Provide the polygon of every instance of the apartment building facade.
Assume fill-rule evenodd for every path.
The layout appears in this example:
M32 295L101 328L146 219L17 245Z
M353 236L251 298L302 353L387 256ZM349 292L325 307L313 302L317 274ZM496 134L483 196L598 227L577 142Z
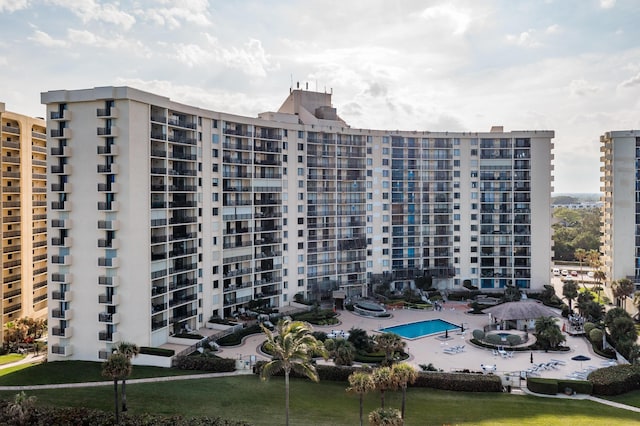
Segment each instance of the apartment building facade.
M438 289L459 289L466 280L490 292L511 284L526 289L540 288L549 281L551 252L552 131L503 131L500 127L484 133L389 131L350 128L331 105L331 94L293 89L277 112L265 112L254 118L201 109L127 87L104 87L95 89L43 92L42 101L47 106L50 152L49 179L51 260L50 267L51 294L58 297L50 312L50 329L56 328L57 335L50 334L50 359L102 359L122 339L143 346L161 346L171 334L200 327L212 316L229 316L242 309L259 306L284 307L299 294L316 300L330 298L334 290L342 290L347 297L366 296L372 277L388 277L397 290L410 285L413 276L427 274Z
M640 289L640 130L609 131L600 137L602 198L602 267L605 274L607 284L625 277L636 283L636 289Z
M47 312L47 230L46 171L47 161L45 120L31 117L7 111L4 104L0 102L0 137L2 153L0 160L1 177L0 196L0 206L2 210L0 217L2 268L0 272L2 283L1 297L2 328L0 335L2 340L5 325L22 317L30 317L36 319L46 318Z

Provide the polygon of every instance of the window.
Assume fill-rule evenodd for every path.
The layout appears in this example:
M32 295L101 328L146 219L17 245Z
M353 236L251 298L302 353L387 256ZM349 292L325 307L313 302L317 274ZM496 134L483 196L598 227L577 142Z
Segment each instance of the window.
M219 154L219 150L217 149L213 149L212 152L212 157L217 158Z
M368 227L367 226L366 231L368 234L372 234L373 232L373 227Z
M217 187L219 184L219 179L217 178L213 178L212 181L212 186Z
M388 237L384 237L383 240L383 244L388 244L389 240L389 239Z
M388 233L389 231L389 227L387 226L383 226L382 228L382 232L384 233Z
M288 148L288 144L287 142L283 142L283 150L287 150ZM285 137L286 135L286 129L285 131Z
M217 208L213 208L212 211L212 216L218 216L219 212L219 209Z
M453 152L454 150L453 154L455 157L459 157L460 155L460 149L454 149Z
M304 182L303 180L299 180L298 183L298 188L304 188Z
M367 222L373 222L373 216L369 215L367 215Z
M384 166L388 166L389 164L389 160L387 159L383 159L382 161L382 165Z
M383 209L384 211L388 211L389 209L389 204L383 204Z
M297 222L299 225L303 225L304 223L304 218L299 218L298 217Z
M304 211L304 205L298 205L297 208L299 213L303 213Z
M298 249L304 249L304 242L299 242L297 245Z
M373 194L370 192L367 193L367 198L368 200L372 200L373 198Z
M297 146L298 151L304 151L304 144L300 143L298 143ZM304 132L299 132L299 136L301 133L304 134L302 133Z
M386 192L381 195L383 195L383 199L388 200L389 198L389 194L390 193Z
M298 230L298 237L303 237L304 235L304 231L302 230Z
M298 131L298 137L299 139L303 139L304 137L304 131Z
M299 256L298 254L298 262L304 262L304 255L300 254Z
M373 173L372 175L372 170L367 170L367 177L372 177Z
M471 257L470 259L470 263L478 263L478 258L476 257Z
M389 175L389 170L386 169L382 171L383 178L384 177L388 177Z
M304 193L298 193L298 200L302 201L303 199L304 201Z
M373 162L371 158L367 158L367 166L372 166L373 164Z
M303 267L298 267L298 269L297 270L299 275L304 274L305 268Z
M389 181L383 181L382 183L383 188L388 189L390 185Z
M384 155L388 155L389 153L389 148L383 148L382 150L382 154Z
M297 171L297 175L300 176L304 176L304 169L302 168L298 168Z
M389 249L386 249L386 248L382 250L382 254L384 255L388 255L389 253Z
M369 154L372 154L372 149L371 147L367 147L366 151L368 155Z
M283 162L286 162L284 163L288 162L288 156L289 155L285 154L283 156Z
M304 161L303 156L297 156L297 159L298 163L303 163Z
M212 274L218 274L219 272L219 266L214 266L212 269Z
M304 285L304 279L299 279L298 282L298 287L303 287Z

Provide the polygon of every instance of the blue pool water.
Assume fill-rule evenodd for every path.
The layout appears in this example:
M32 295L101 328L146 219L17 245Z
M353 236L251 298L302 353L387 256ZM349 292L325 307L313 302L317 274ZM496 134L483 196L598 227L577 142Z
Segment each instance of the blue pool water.
M460 326L440 319L433 319L390 327L380 329L379 332L391 332L399 335L404 338L413 339L427 336L444 332L448 330L455 330L460 329Z

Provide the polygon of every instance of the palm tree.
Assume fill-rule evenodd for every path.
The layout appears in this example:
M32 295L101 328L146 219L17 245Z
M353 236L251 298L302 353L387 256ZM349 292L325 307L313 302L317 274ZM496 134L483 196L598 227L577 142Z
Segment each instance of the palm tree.
M535 323L535 331L538 341L547 349L554 349L561 343L566 340L555 320L553 317L539 317Z
M614 297L618 298L622 300L622 305L626 310L626 299L634 293L635 289L635 285L630 279L626 278L622 278L612 283L612 290Z
M574 256L579 263L580 269L580 274L582 277L582 266L587 257L587 253L585 249L581 248L579 248L574 251Z
M572 300L578 297L578 284L572 280L564 282L562 292L563 292L563 296L567 299L569 303L569 308L572 312Z
M136 356L140 353L138 346L132 343L126 342L120 342L116 348L115 351L124 355L131 363L131 359ZM126 412L128 410L127 406L126 395L126 376L122 380L122 412Z
M397 388L397 382L395 377L392 372L391 367L384 366L373 370L372 377L375 384L376 389L380 391L381 401L381 408L384 409L385 403L385 390L392 390Z
M385 359L382 365L388 366L393 363L393 356L397 351L401 351L407 345L398 334L388 332L377 335L374 339L376 351L377 350L383 351L385 354Z
M389 409L380 408L370 412L368 417L370 426L399 426L403 424L403 420L401 414L398 410L393 408Z
M292 370L307 377L316 382L320 379L312 362L312 356L317 353L326 359L328 355L322 343L311 334L312 330L310 325L301 321L292 321L284 319L277 324L274 334L261 324L261 328L267 337L265 347L273 356L272 360L264 365L261 372L262 381L279 371L285 371L285 401L286 425L289 425L289 375Z
M401 416L403 420L405 417L406 389L407 391L408 384L412 384L416 381L417 377L417 373L415 369L410 365L406 363L401 363L392 365L392 374L394 375L399 386L402 390L402 395Z
M350 385L346 390L351 393L355 393L359 395L359 410L360 426L364 425L363 424L363 403L364 395L375 388L375 384L371 374L364 372L360 371L356 371L348 377L349 385Z
M351 366L355 358L355 348L352 343L345 339L339 338L335 340L334 347L330 355L334 360L334 363L339 366Z
M111 354L102 366L102 376L114 380L115 410L116 425L119 421L119 412L118 389L118 381L130 375L131 371L131 363L127 357L123 354L116 352Z

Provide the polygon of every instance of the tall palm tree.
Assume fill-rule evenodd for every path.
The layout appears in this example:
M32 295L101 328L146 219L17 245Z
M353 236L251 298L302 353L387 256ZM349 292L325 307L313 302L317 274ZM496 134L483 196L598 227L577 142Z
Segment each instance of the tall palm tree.
M359 395L359 410L360 426L364 425L363 424L363 403L364 395L375 388L375 384L371 374L361 371L355 371L348 377L349 385L350 385L346 390L351 393L355 393Z
M393 356L397 351L401 351L407 345L398 334L388 332L377 335L374 339L374 345L377 350L382 350L385 354L385 359L383 365L390 366L393 362Z
M125 342L120 342L116 348L115 351L124 355L131 362L132 358L136 356L140 353L139 347L133 343ZM128 410L127 406L126 395L126 376L122 380L122 412L126 412Z
M622 305L626 310L626 299L632 296L635 290L635 285L630 279L626 278L622 278L612 283L612 289L614 297L618 298L622 300Z
M579 263L581 280L582 278L582 273L583 273L582 269L583 263L587 258L587 252L584 248L579 248L574 251L574 256Z
M317 382L319 378L316 370L312 362L312 356L318 354L326 359L328 355L322 343L313 336L311 326L307 323L300 321L292 321L284 319L278 322L274 334L261 324L261 327L267 338L264 348L273 354L272 360L264 365L261 372L262 381L266 379L277 372L284 371L285 379L285 401L286 425L289 425L289 375L292 370Z
M566 281L563 285L562 291L563 295L569 303L569 307L570 311L573 311L572 306L572 301L578 297L578 284L572 280L570 281Z
M635 314L639 317L640 317L640 291L634 294L633 303L636 308L639 312L639 313Z
M119 412L118 389L118 381L131 374L131 363L127 357L123 354L116 352L111 354L102 366L102 376L114 380L115 412L116 425L119 421Z
M392 372L391 367L383 366L373 370L372 377L375 384L376 389L380 391L381 401L381 408L384 409L385 403L385 390L392 390L397 388L397 382L395 377Z
M405 417L406 391L409 384L413 384L417 378L417 373L415 369L410 365L406 363L400 363L392 365L392 372L398 385L402 390L402 395L401 416L403 420Z

